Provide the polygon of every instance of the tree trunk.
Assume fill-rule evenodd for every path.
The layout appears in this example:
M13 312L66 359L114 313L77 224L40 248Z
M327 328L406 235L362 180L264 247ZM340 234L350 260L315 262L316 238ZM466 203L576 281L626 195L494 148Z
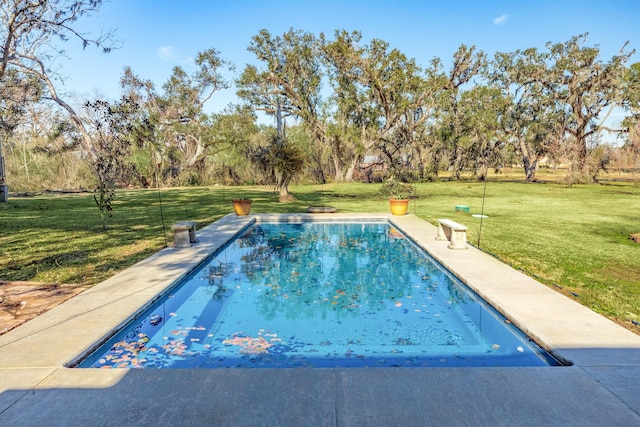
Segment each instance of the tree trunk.
M195 151L193 155L187 158L186 165L187 168L193 167L196 163L201 160L204 153L204 146L200 143L199 139L193 136L189 135L185 135L187 139L192 140L195 147ZM187 154L187 150L185 147L184 153Z
M333 153L332 156L335 170L334 181L337 182L343 182L345 177L344 170L343 171L344 166L343 163L339 157L336 153Z
M477 181L482 182L486 181L488 172L488 167L485 161L481 161L477 168L476 169L476 175Z
M289 193L288 186L289 185L284 185L279 187L279 202L288 202L294 200L293 196Z
M537 180L536 175L538 167L538 158L531 159L528 157L523 157L523 162L526 182L536 182Z
M353 180L353 175L357 165L359 159L358 158L354 158L353 160L352 158L351 164L347 169L344 178L345 182L352 182Z

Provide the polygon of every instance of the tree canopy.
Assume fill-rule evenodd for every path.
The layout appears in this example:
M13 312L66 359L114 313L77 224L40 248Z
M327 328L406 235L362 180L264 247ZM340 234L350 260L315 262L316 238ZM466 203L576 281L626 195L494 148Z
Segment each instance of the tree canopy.
M231 81L223 76L234 69L213 46L197 54L193 73L177 66L164 84L157 85L127 67L120 78L124 96L136 107L122 110L127 112L127 151L122 153L127 170L113 185L197 185L217 182L273 184L287 200L289 183L300 178L315 182L363 180L374 181L392 177L403 181L436 179L445 170L458 180L466 172L483 181L489 169L517 165L524 169L524 179L533 183L542 161L567 165L567 182L591 182L611 158L611 150L599 140L603 132L616 132L636 142L640 107L640 70L637 64L626 66L633 53L625 43L613 57L602 59L598 45L588 45L588 34L577 35L564 42L549 42L544 49L531 48L495 54L491 59L476 46L461 45L445 65L439 57L423 65L381 39L366 40L359 31L336 30L333 34L315 34L292 28L278 36L261 29L252 39L248 47L256 62L244 66ZM110 33L91 40L73 32L72 25L80 16L97 11L102 1L67 2L59 0L32 2L14 0L3 7L2 85L0 107L2 128L18 132L25 105L54 100L68 116L69 132L77 133L81 155L97 167L100 141L89 116L72 108L56 91L48 43L51 37L77 37L86 45L95 45L109 51ZM205 104L234 83L240 102L214 114L206 113ZM620 129L613 129L606 120L616 107L629 114ZM274 119L274 126L259 124L259 115ZM631 168L638 158L631 149ZM118 135L107 135L115 145ZM109 104L116 110L120 101Z

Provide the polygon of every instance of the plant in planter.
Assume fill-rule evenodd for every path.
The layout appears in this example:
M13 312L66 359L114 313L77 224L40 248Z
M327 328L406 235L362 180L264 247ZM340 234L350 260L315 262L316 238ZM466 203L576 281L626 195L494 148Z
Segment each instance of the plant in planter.
M389 198L390 207L392 215L405 215L408 209L409 199L415 197L415 188L410 184L401 182L391 178L384 183L381 189L381 194Z
M236 215L241 216L247 215L250 213L252 201L251 199L233 199L232 202L234 210L236 214Z

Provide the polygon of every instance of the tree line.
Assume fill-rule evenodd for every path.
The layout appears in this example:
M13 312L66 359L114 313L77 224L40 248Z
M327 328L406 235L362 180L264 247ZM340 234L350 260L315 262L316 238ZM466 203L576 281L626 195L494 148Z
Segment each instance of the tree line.
M83 44L108 51L115 46L111 32L91 39L72 31L76 19L98 11L102 1L12 0L0 7L3 31L0 52L0 158L4 155L6 168L18 188L31 189L44 186L95 189L96 202L108 219L116 188L124 186L234 184L274 184L280 191L281 200L289 199L288 184L298 178L313 182L375 180L391 176L404 181L430 181L446 171L459 180L463 172L471 172L480 180L486 179L488 170L509 165L522 166L524 180L534 182L542 159L567 165L567 183L592 182L611 160L612 148L601 142L602 132L622 134L627 142L616 154L630 167L639 167L640 64L627 65L634 52L625 43L613 57L602 60L598 45L588 45L588 34L577 35L564 42L548 42L544 49L529 48L489 56L475 46L460 45L446 66L440 57L422 65L381 39L364 40L359 31L338 30L329 36L292 29L279 36L262 29L252 39L247 49L255 55L255 62L237 72L215 47L198 53L192 74L177 65L168 80L159 86L127 67L120 78L123 97L119 100L91 99L76 108L57 91L53 39L79 38ZM240 101L221 112L206 114L205 103L233 84ZM628 114L620 129L610 129L606 120L614 107ZM273 125L262 124L258 117L271 117ZM229 69L234 73L231 81L224 77ZM363 166L364 157L376 159ZM377 164L385 172L373 172Z

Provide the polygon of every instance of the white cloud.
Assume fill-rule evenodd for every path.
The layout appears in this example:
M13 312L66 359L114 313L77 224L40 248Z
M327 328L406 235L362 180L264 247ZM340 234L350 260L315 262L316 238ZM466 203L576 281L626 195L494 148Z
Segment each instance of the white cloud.
M187 56L181 56L179 52L172 46L161 46L158 50L158 56L160 60L167 62L177 63L184 64L193 64L195 58Z
M169 46L161 46L158 50L158 54L161 60L166 61L173 61L175 60L177 55L176 54L173 47Z
M493 22L496 25L501 25L505 23L508 19L508 15L506 14L502 14L501 16L494 19Z

